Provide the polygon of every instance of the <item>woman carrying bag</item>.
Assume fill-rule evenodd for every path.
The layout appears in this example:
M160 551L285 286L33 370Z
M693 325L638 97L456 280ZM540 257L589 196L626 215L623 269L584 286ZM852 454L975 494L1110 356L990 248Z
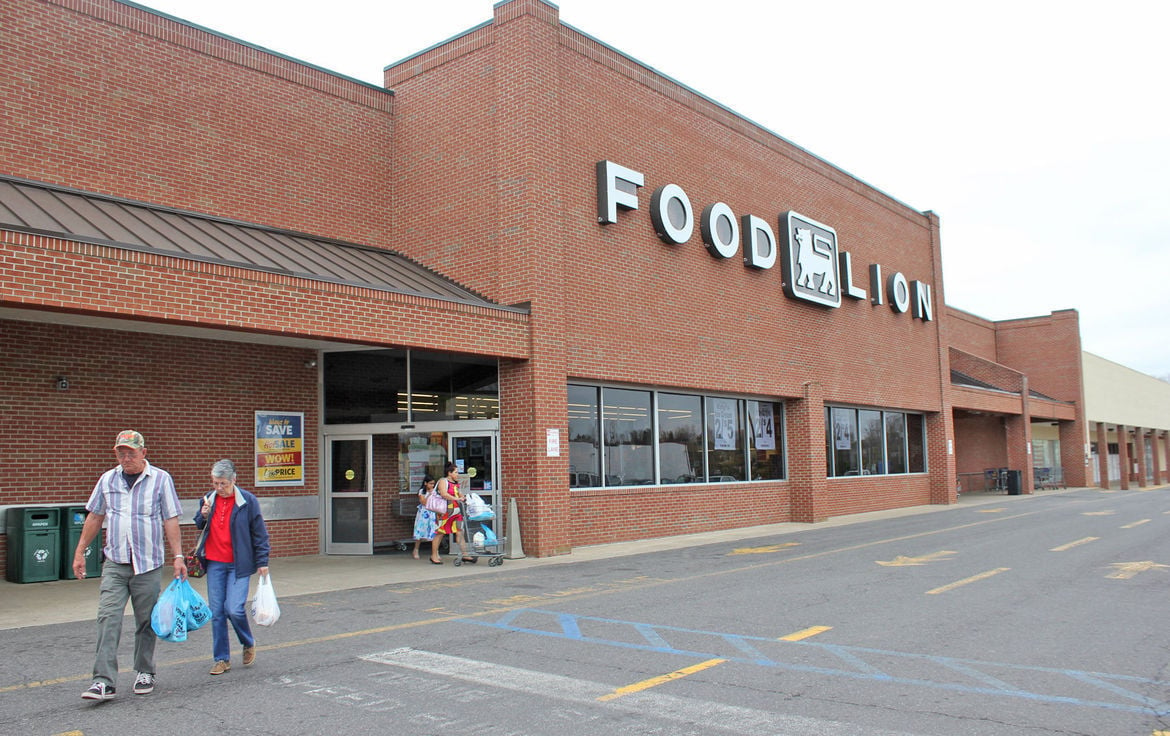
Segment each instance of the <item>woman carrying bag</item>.
M203 560L206 571L208 602L212 612L212 640L214 664L210 671L210 675L219 675L230 671L230 643L228 639L227 624L229 620L243 649L242 660L244 666L250 666L255 661L255 640L250 627L246 609L251 574L258 572L263 576L268 575L269 538L258 500L255 495L235 485L236 469L232 461L225 459L215 463L211 471L213 491L204 496L194 519L195 525L207 531L195 553Z
M477 558L468 556L462 533L462 523L463 517L459 502L462 498L458 485L458 468L454 463L448 462L444 468L444 477L439 480L434 491L442 498L447 501L447 513L439 520L432 543L432 548L430 560L432 564L443 564L439 556L439 547L444 535L450 534L457 543L463 555L462 562L476 563Z
M425 541L429 542L433 540L437 524L437 518L435 513L426 507L426 497L434 490L436 482L430 475L426 475L418 492L419 505L416 512L413 530L414 546L412 555L413 559L420 559L419 552L421 542Z

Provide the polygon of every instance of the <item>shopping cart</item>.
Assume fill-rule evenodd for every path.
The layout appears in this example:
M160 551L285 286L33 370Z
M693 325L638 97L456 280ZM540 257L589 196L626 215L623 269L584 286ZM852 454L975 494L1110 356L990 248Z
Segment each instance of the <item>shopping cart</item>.
M505 537L496 535L494 529L495 515L490 506L485 507L482 513L472 516L468 511L466 500L460 500L459 504L463 519L463 532L469 551L468 556L477 559L481 557L487 558L489 566L503 565ZM463 562L462 556L456 556L453 561L455 566L460 566Z

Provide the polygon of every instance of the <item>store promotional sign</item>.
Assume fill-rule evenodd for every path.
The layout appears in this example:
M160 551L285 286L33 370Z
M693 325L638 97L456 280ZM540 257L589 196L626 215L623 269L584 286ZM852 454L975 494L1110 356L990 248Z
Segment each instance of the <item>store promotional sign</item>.
M890 307L897 313L909 313L925 322L934 319L930 285L895 272L884 278L880 264L869 265L869 290L857 286L854 280L850 253L839 249L836 232L832 227L791 211L779 216L780 242L767 219L750 214L738 218L728 204L717 202L704 208L698 221L702 239L712 257L726 259L734 257L742 248L744 267L760 270L770 270L780 261L784 291L788 297L832 308L840 308L844 296L856 301L868 298L876 305L885 304L888 295ZM645 183L643 174L607 160L596 164L598 221L602 225L616 223L619 210L639 210L638 191ZM693 209L685 190L674 184L666 184L653 191L650 203L650 216L658 238L670 245L682 245L691 239L696 223Z
M284 485L304 485L303 449L304 445L304 413L255 411L255 483L257 487Z

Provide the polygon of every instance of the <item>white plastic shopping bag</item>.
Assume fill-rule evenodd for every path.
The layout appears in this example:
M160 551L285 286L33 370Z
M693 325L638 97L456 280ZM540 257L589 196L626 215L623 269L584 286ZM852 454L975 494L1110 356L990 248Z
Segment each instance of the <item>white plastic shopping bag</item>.
M494 518L494 513L490 507L483 498L476 493L470 493L466 502L466 508L469 519L476 521L489 520Z
M280 616L280 610L269 574L260 576L256 592L251 609L252 616L255 623L262 626L270 626L276 623Z

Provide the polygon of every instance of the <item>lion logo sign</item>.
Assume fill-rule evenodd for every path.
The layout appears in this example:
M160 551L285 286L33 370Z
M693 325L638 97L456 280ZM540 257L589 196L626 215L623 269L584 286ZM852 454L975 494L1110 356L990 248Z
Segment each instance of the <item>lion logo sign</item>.
M833 307L840 306L841 298L836 231L829 227L790 211L785 217L788 243L782 254L782 267L784 271L785 291L791 297Z

